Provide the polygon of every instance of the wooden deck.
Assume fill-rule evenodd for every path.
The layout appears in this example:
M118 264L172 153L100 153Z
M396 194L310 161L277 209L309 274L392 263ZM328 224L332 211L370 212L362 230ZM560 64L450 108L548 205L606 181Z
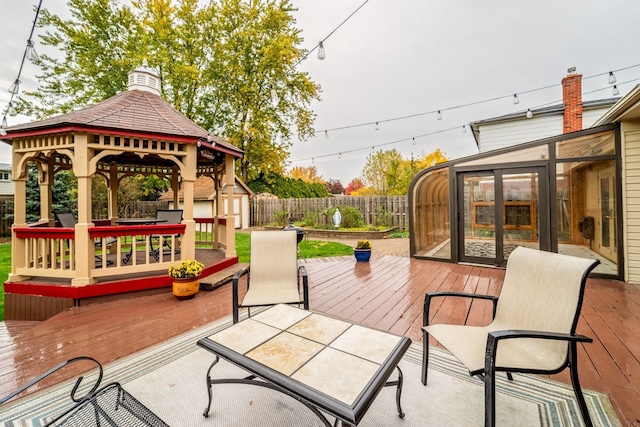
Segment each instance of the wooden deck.
M92 356L105 364L204 324L231 314L231 285L226 285L211 292L201 292L196 299L178 302L171 294L166 293L133 299L72 308L44 322L25 324L6 322L0 330L0 397L60 362L79 355ZM450 290L498 294L503 280L504 270L436 262L399 257L384 256L375 258L369 263L355 263L351 257L307 260L305 264L309 272L311 308L370 326L410 337L414 341L421 340L422 305L426 291ZM594 338L594 342L580 348L579 367L582 385L608 394L623 425L640 427L640 286L607 280L589 279L578 332ZM434 321L448 320L478 324L488 321L492 309L484 302L470 307L466 303L444 299L434 314ZM51 379L50 384L78 374L70 369ZM568 383L568 374L562 373L552 377Z

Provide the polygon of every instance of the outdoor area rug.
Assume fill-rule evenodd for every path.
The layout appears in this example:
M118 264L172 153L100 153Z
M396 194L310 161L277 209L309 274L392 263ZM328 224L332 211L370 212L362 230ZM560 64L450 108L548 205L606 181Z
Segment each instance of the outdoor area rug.
M171 426L241 426L250 424L264 426L321 426L320 421L309 409L294 399L278 392L261 387L235 384L216 385L213 389L214 398L209 418L204 418L202 414L207 402L206 373L213 359L213 355L195 345L196 341L230 325L232 319L226 319L195 330L105 366L104 386L113 381L119 381L126 390ZM431 349L428 387L420 383L421 343L413 343L400 363L404 378L401 406L406 414L404 420L398 417L395 400L396 387L387 387L382 390L359 425L364 427L441 425L446 426L483 426L484 414L484 385L479 379L471 377L461 364L446 351L436 348ZM500 375L497 386L497 426L581 426L582 421L571 386L532 375L514 374L514 381L507 381L506 376ZM42 422L53 417L69 405L69 393L75 379L3 405L0 409L0 426L41 426ZM621 426L606 394L584 389L585 397L595 426ZM212 377L240 378L247 376L246 372L222 360L212 370ZM92 374L86 374L87 387L91 386ZM395 371L390 380L396 377Z

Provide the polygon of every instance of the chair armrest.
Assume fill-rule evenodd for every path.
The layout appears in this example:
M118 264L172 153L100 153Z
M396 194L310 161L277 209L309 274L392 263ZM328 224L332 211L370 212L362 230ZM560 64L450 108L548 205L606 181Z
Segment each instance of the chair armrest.
M103 377L103 369L101 364L96 360L87 356L80 356L68 360L59 364L51 369L28 383L22 387L14 391L8 395L0 398L0 404L2 404L39 382L60 369L72 363L84 360L94 362L99 367L99 374L93 387L82 397L76 397L76 393L84 377L82 376L78 377L75 384L70 393L70 397L75 403L80 402L92 395L98 389Z
M298 292L299 290L299 277L302 276L303 288L303 296L304 308L305 310L309 310L309 303L308 280L308 274L306 269L305 266L299 266L298 269L299 274L298 279Z
M498 331L488 332L487 341L485 352L485 373L488 369L495 371L495 363L498 344L501 340L518 338L541 339L566 341L574 346L579 342L591 343L594 339L580 335L530 330L502 330Z
M430 305L432 298L437 297L446 297L450 296L467 298L488 300L492 301L493 305L493 318L495 315L497 305L498 297L489 295L475 294L458 292L448 291L440 291L436 292L427 293L425 297L423 313L423 326L428 326Z
M239 280L242 275L247 274L247 289L249 285L249 281L250 267L236 271L232 279L232 302L233 324L237 323L239 320Z

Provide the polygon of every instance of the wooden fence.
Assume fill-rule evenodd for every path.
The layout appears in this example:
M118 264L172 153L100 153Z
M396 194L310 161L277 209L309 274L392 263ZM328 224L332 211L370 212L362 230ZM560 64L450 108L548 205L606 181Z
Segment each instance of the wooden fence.
M285 221L298 221L303 220L307 217L312 218L320 225L332 225L332 216L336 207L345 207L349 206L359 210L367 225L377 225L394 226L403 231L408 230L408 196L373 196L355 197L350 196L344 197L281 199L263 199L253 198L250 203L250 226L262 226Z
M14 204L12 199L4 199L0 201L0 237L11 237L11 227L13 223L12 215L14 211L13 208Z

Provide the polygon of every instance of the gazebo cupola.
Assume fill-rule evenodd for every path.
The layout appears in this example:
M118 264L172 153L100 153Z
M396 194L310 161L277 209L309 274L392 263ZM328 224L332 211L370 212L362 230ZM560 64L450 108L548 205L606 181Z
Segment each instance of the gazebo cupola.
M161 96L160 87L161 80L156 70L148 66L147 60L145 59L142 66L128 73L128 90L140 90L150 92L159 96Z

